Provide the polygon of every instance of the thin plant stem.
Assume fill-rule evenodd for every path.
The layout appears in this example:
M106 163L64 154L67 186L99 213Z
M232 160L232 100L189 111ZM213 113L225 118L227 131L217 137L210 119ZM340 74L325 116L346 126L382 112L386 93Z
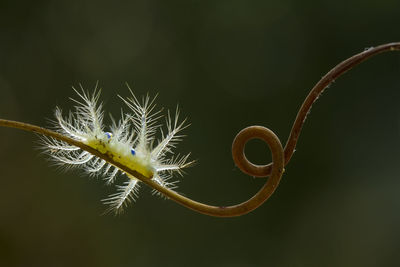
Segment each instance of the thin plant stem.
M137 178L149 186L157 190L169 198L184 206L197 212L212 216L221 217L231 217L243 215L257 208L269 198L278 186L283 173L285 165L289 162L292 156L305 120L313 104L323 91L329 85L343 74L365 60L380 53L389 51L400 50L400 42L381 45L361 52L340 63L326 74L312 89L301 106L294 122L288 139L284 149L283 149L278 137L270 129L260 126L251 126L244 129L238 133L233 142L232 147L232 155L235 163L241 171L251 176L258 177L269 177L264 185L255 195L245 202L231 206L213 206L201 203L188 198L160 185L149 177L143 175L114 160L108 153L102 153L97 150L78 141L45 128L25 123L0 119L0 126L15 128L48 136L78 147L104 160L125 172ZM255 138L261 139L268 144L272 155L272 163L265 165L257 165L250 162L246 157L244 153L245 146L248 141Z

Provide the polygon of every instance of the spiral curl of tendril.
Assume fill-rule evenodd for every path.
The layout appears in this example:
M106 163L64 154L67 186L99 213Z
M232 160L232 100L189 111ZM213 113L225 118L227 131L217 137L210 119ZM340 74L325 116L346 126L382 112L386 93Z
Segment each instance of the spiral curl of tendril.
M271 130L262 126L250 126L240 131L235 138L232 145L232 154L234 162L239 169L246 174L256 177L269 177L264 185L255 195L245 202L231 206L213 206L205 204L192 200L162 186L143 175L115 161L106 153L104 154L80 142L45 128L25 123L0 119L0 126L7 127L16 128L55 138L85 150L136 177L149 186L157 190L169 198L184 206L197 212L212 216L221 217L232 217L246 214L257 208L271 196L278 186L285 167L290 160L294 152L303 125L312 105L326 88L335 80L346 72L367 59L383 52L400 50L400 42L394 42L370 48L343 61L333 68L324 76L319 81L312 89L304 101L298 112L285 147L283 148L279 139ZM260 139L267 143L271 151L272 157L272 163L265 165L257 165L250 162L246 157L244 151L246 143L250 140L255 138Z

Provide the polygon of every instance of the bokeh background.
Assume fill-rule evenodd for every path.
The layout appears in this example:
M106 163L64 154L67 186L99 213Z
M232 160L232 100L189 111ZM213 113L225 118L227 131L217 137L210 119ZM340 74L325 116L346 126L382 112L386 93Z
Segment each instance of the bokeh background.
M99 80L106 112L118 115L123 105L117 95L128 96L127 81L138 95L159 93L158 104L172 110L178 103L192 124L185 132L187 136L177 149L182 153L190 152L198 162L181 180L179 191L196 200L219 205L235 204L247 199L261 187L264 181L243 175L231 161L231 143L236 133L246 126L258 124L271 128L285 142L298 108L311 87L332 67L344 59L368 47L399 40L400 1L396 0L367 1L363 0L309 1L282 0L262 1L153 1L0 1L0 117L48 126L56 104L66 110L71 109L72 86L82 85L90 91ZM79 171L62 172L50 164L37 148L38 137L13 129L0 128L0 266L399 266L400 232L400 108L400 53L394 52L372 58L335 82L315 104L302 133L297 149L276 192L263 206L246 216L225 219L208 217L188 210L172 202L151 195L150 190L143 185L138 201L121 216L102 216L105 206L99 201L114 190L99 180L86 177ZM265 143L254 141L246 149L249 158L260 164L270 162L270 153Z

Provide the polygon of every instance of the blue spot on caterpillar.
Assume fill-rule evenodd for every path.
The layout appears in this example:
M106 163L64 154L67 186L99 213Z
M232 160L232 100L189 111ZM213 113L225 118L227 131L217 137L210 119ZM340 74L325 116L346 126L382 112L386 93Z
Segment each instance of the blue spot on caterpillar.
M105 136L106 135L108 139L111 139L112 135L113 134L109 132L105 132Z
M131 149L131 153L134 157L136 153L134 149L132 147Z

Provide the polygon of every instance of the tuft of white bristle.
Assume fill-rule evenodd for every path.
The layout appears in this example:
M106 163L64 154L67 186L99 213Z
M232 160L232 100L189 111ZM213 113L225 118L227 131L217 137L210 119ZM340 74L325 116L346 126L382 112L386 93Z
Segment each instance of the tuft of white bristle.
M118 185L116 186L118 192L110 195L108 198L102 200L103 203L109 205L109 208L105 211L106 213L110 212L114 212L115 214L119 214L123 212L124 208L131 202L134 202L138 195L139 182L140 181L134 178L127 181L122 186Z

